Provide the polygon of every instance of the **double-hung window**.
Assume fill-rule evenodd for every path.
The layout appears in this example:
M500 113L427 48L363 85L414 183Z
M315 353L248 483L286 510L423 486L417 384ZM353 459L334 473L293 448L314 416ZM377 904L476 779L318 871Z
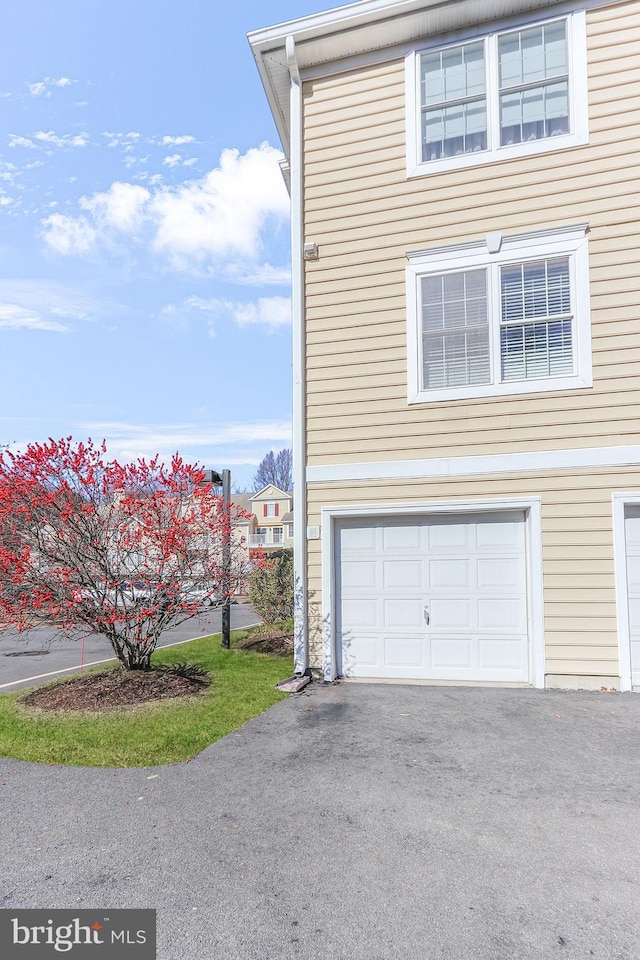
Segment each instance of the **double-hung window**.
M497 31L484 37L418 51L407 57L408 151L408 175L422 174L579 145L588 142L585 17L583 11L564 17L515 29Z
M409 367L408 384L409 403L583 387L592 385L586 225L509 237L491 233L481 242L409 253L407 270Z

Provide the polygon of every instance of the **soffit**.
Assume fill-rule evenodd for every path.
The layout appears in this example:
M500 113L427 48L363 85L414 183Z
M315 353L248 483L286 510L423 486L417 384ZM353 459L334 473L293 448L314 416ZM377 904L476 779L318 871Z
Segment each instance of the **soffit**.
M344 59L373 52L516 14L558 5L559 0L394 0L364 0L350 5L252 32L248 36L285 152L289 156L289 71L285 48L286 36L292 36L295 42L296 62L300 71L324 64L333 64Z

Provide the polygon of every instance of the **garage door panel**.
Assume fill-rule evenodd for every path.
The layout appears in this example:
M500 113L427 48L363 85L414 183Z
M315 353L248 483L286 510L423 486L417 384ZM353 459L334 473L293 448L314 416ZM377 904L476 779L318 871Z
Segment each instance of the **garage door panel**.
M337 527L336 548L338 636L342 638L342 669L345 676L414 679L529 681L528 615L527 611L524 515L512 512L506 515L417 516L345 521Z
M517 559L509 558L482 558L477 561L477 583L479 588L494 588L498 585L501 589L508 590L515 589L521 591L524 580L524 564Z
M479 665L482 669L494 671L518 670L524 653L523 642L520 638L506 638L502 640L495 639L487 640L481 640L479 644Z
M382 532L382 542L384 551L411 551L415 553L420 551L422 534L420 526L409 527L404 525L392 525L383 527Z
M374 562L370 562L359 560L344 560L342 567L342 584L345 589L361 588L376 589L377 585L377 564Z
M378 622L378 602L375 598L369 599L364 598L360 599L343 599L343 621L350 629L359 628L375 628Z
M471 630L473 626L473 606L470 600L462 600L458 598L435 598L429 603L430 619L430 626L432 630L455 629Z
M388 599L383 601L383 623L385 628L404 628L411 627L421 631L424 621L424 603L418 599Z
M485 520L476 524L476 544L479 551L503 550L507 548L519 548L522 544L524 529L523 517L511 520L504 519L496 520Z
M383 646L384 662L386 666L397 667L420 667L423 663L423 642L421 638L417 637L413 638L385 637L383 641Z
M521 631L526 628L525 612L522 598L500 598L492 597L478 599L478 625L481 630L500 630Z
M469 544L469 534L468 525L463 523L453 523L450 521L439 523L434 521L428 528L428 544L430 550L455 549L461 549L466 550Z
M463 638L438 637L434 636L431 640L431 666L436 670L442 670L446 668L461 668L470 669L473 665L473 650L474 644L471 637Z
M394 588L409 589L422 587L423 571L423 565L422 560L408 561L410 560L383 560L383 568L382 585L385 590Z
M429 588L433 589L441 587L448 588L454 587L469 588L471 579L471 562L466 559L446 559L444 560L430 560L428 564L429 576Z
M346 527L341 530L341 548L344 553L350 550L374 550L376 533L375 528L369 527L353 526L355 527Z
M342 652L343 670L345 676L359 675L360 667L365 666L377 670L381 658L380 653L381 644L379 637L362 633L350 636L348 632L343 639L343 648Z
M631 588L640 589L640 556L628 556L627 563L627 573L628 583Z

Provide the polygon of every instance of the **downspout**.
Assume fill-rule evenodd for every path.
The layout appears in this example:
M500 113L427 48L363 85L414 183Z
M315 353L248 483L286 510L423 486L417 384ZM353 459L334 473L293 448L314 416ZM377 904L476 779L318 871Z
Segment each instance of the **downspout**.
M294 579L295 589L294 612L294 653L295 673L302 674L308 670L309 662L308 645L306 525L306 452L304 415L305 401L304 367L305 363L304 312L303 214L302 205L303 183L302 160L302 85L295 53L294 37L289 34L284 42L290 78L290 157L292 309L293 421L294 545Z

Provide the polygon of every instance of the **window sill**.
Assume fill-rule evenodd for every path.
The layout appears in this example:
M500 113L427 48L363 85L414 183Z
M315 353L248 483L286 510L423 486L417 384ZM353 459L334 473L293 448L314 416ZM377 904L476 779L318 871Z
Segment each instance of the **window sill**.
M428 391L420 391L413 395L409 395L407 401L409 405L458 400L470 400L478 398L495 398L499 397L525 394L534 395L539 393L564 391L589 388L593 387L593 380L576 375L566 377L535 380L513 381L501 384L489 384L478 386L468 386Z
M488 150L414 164L408 158L407 171L407 178L411 179L475 166L488 165L520 158L565 150L588 145L588 134L568 134L541 140L529 141L492 150Z

